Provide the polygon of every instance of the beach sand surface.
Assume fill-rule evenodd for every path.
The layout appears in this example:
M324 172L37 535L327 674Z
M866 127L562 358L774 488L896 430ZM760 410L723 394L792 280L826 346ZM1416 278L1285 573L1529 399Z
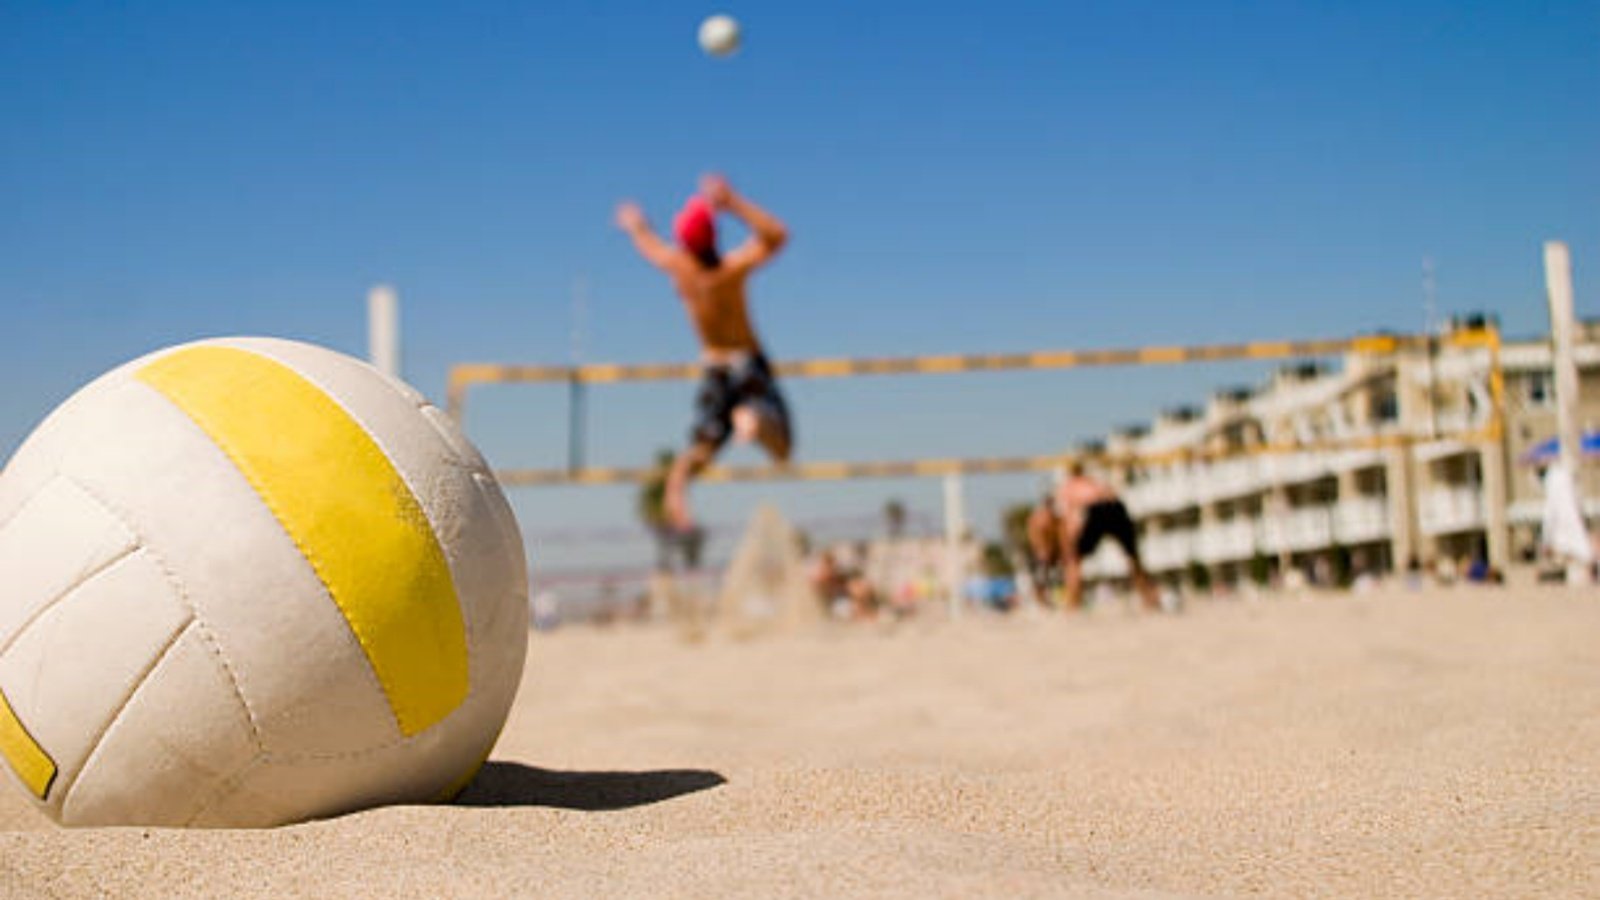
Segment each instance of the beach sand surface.
M665 897L744 896L1597 896L1600 886L1600 591L1463 589L1200 602L1180 616L1139 616L1114 607L1082 615L934 618L888 626L830 626L786 637L685 643L668 627L573 628L532 637L525 683L493 760L456 806L387 808L272 831L61 830L36 814L17 790L0 791L0 895L27 896Z

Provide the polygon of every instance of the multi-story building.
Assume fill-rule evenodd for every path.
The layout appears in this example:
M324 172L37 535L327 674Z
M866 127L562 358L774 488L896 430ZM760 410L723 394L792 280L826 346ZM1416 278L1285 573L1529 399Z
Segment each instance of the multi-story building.
M1202 578L1222 583L1264 578L1297 569L1314 578L1347 565L1373 572L1478 559L1498 568L1533 559L1543 492L1529 452L1556 433L1551 350L1547 339L1508 342L1494 349L1481 317L1457 323L1434 341L1401 342L1394 353L1349 352L1335 365L1304 363L1282 367L1262 386L1217 390L1203 406L1171 408L1149 425L1124 427L1088 449L1117 484L1140 528L1143 554L1150 570L1168 581ZM1577 343L1584 431L1600 426L1600 322L1585 323ZM1126 575L1126 563L1115 549L1103 548L1085 567L1089 578L1114 579ZM1600 515L1600 467L1587 466L1578 479L1588 515Z

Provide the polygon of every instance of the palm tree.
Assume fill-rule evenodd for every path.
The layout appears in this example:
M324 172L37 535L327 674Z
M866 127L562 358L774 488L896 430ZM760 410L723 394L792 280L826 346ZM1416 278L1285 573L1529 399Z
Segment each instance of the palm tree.
M665 493L667 477L675 458L674 450L662 449L657 452L655 469L650 478L640 486L636 499L636 513L644 527L653 535L656 547L656 567L660 572L671 568L671 534L665 509Z
M984 545L982 553L982 568L986 576L998 578L1008 577L1015 574L1015 569L1004 545L1000 542L990 542Z
M636 512L641 522L654 538L656 546L656 566L659 572L672 568L675 552L683 566L691 570L700 566L706 536L704 530L697 527L687 532L676 531L669 524L665 509L665 493L667 477L675 460L675 452L669 449L662 449L657 453L654 471L649 479L641 485L636 498Z
M1035 562L1033 549L1028 532L1028 523L1033 511L1033 505L1029 503L1019 503L1004 508L1002 512L1002 533L1004 546L1031 564Z
M907 519L907 511L903 502L897 498L888 500L883 510L888 537L896 541L903 536Z

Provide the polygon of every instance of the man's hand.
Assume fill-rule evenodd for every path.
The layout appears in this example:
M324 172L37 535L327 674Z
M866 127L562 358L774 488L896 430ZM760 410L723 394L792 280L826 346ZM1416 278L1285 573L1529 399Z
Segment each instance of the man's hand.
M751 235L743 244L724 256L723 265L729 272L748 272L770 260L786 244L787 232L782 222L743 195L735 192L723 176L714 173L703 176L700 184L701 196L715 209L729 213L750 229Z
M629 200L620 204L617 208L615 218L617 226L622 230L631 234L647 227L647 221L641 207L636 203Z
M700 192L703 198L715 209L719 210L726 209L730 204L733 196L733 192L726 178L719 174L707 174L701 178Z
M627 234L638 251L648 262L666 271L673 271L681 265L681 255L654 233L640 206L633 201L626 201L618 205L615 215L616 225Z

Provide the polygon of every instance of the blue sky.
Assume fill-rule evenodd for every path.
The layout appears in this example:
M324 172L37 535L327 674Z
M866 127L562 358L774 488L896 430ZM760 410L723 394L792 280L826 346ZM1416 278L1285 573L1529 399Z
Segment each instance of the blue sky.
M592 361L688 359L696 348L669 293L609 225L614 203L635 196L662 222L706 168L720 170L791 223L792 249L754 285L758 319L777 357L1002 350L1330 335L1421 326L1421 259L1435 259L1441 309L1491 309L1515 332L1544 327L1540 242L1562 237L1574 248L1580 314L1599 315L1591 276L1600 250L1600 7L1591 2L1370 2L732 3L747 45L729 61L703 57L692 36L710 5L677 3L5 2L0 6L0 454L8 455L50 408L102 370L156 347L213 334L272 333L364 353L364 291L387 280L402 293L407 378L437 398L451 361L567 361L572 348L572 284L581 277L591 297L583 348ZM1257 371L1235 368L794 383L804 456L821 460L1047 452ZM623 387L597 396L592 442L598 462L634 464L685 432L690 386ZM565 445L560 396L512 387L483 392L468 428L498 465L556 463ZM710 519L741 519L759 497L773 496L798 517L873 511L891 494L935 510L937 485L883 484L708 488L701 496ZM515 503L528 530L628 521L627 491L519 492ZM973 484L975 516L986 529L998 503L1032 490L1025 477Z

